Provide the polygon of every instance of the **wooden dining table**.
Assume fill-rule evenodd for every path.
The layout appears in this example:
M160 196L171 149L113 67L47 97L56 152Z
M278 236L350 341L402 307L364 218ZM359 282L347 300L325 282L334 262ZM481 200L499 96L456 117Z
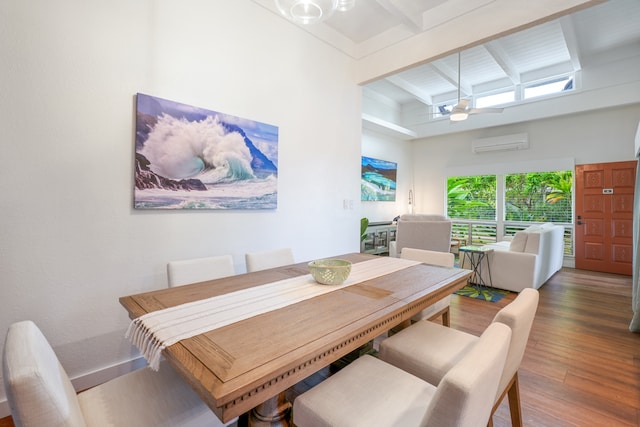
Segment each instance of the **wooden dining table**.
M180 341L165 348L161 353L224 423L249 411L249 425L290 425L289 414L290 403L285 401L284 391L396 326L408 324L410 318L428 306L463 287L471 274L470 270L419 264L230 324ZM126 309L131 319L159 310L303 275L309 275L309 265L306 262L187 285L121 297L120 302ZM372 255L353 253L335 257L357 263L376 258Z

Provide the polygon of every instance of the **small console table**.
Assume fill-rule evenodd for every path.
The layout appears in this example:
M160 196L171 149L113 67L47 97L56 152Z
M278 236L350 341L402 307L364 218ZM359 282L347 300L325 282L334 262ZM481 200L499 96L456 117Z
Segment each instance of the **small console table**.
M394 240L395 242L397 226L391 223L373 223L365 230L366 237L361 243L361 253L364 253L378 255L389 254L389 243Z
M493 251L493 249L485 246L460 246L459 251L462 255L461 266L465 264L463 259L468 259L473 273L469 279L469 283L479 286L492 286L491 273L488 257ZM489 284L485 283L482 274L483 262L486 266L488 275L488 280Z

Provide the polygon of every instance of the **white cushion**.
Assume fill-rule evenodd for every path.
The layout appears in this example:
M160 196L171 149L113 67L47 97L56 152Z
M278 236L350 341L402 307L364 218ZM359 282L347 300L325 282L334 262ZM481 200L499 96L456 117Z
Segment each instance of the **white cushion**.
M143 368L110 381L79 394L78 398L87 426L153 426L162 427L179 426L183 427L200 426L220 426L224 425L208 407L182 379L167 362L162 362L158 372Z
M543 232L539 230L540 231L534 232L529 232L527 238L526 244L524 250L524 252L540 256L546 254L541 254L540 249L540 244L541 240L544 236L548 237L548 234Z
M427 404L436 392L436 387L420 379L369 355L365 355L359 358L346 367L295 399L293 408L294 424L299 427L341 426L358 427L387 426L420 426L427 409Z
M470 350L479 338L467 333L443 326L433 322L420 321L384 340L380 344L379 357L383 360L432 384L437 385L445 374Z
M527 232L519 231L516 232L511 241L509 246L509 250L517 252L523 252L526 246L528 234Z

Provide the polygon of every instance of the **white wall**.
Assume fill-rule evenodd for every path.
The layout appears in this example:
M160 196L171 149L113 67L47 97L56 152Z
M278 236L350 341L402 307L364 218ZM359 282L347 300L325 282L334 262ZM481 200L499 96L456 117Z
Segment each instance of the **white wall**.
M445 212L446 188L446 179L449 173L462 174L466 172L470 175L490 172L497 169L519 172L519 168L534 164L554 164L560 159L573 159L576 164L582 164L634 160L634 137L640 116L640 103L635 105L601 110L473 131L428 138L412 142L412 156L414 163L414 183L416 190L416 212ZM513 134L528 133L530 150L493 152L474 154L471 150L472 139ZM482 120L482 117L472 117L468 120Z
M0 163L0 264L1 278L0 348L10 323L31 318L43 329L71 376L84 388L99 378L90 374L138 357L123 335L129 321L117 298L166 286L165 264L168 260L231 253L238 272L244 271L244 252L290 246L299 261L359 250L360 188L360 89L354 82L352 61L252 1L168 0L57 0L11 0L0 3L0 128L2 133ZM133 211L134 94L140 92L279 126L279 182L277 211ZM0 417L8 414L4 391L0 391ZM343 209L343 200L354 200L354 209Z
M370 222L390 222L397 216L408 212L408 200L409 190L412 184L413 164L410 155L410 143L378 134L378 133L363 129L362 134L362 155L365 156L397 163L397 177L396 202L386 201L375 202L373 201L361 201L361 208L362 216L368 218Z

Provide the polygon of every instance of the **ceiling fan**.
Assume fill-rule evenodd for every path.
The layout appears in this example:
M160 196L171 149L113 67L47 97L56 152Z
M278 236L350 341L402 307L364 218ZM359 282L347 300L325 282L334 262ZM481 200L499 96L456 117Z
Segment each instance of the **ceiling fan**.
M457 104L453 108L449 115L449 119L454 122L466 120L470 114L493 113L501 113L504 108L469 108L469 99L460 99L460 90L461 86L460 81L461 77L460 52L458 52L458 67Z

